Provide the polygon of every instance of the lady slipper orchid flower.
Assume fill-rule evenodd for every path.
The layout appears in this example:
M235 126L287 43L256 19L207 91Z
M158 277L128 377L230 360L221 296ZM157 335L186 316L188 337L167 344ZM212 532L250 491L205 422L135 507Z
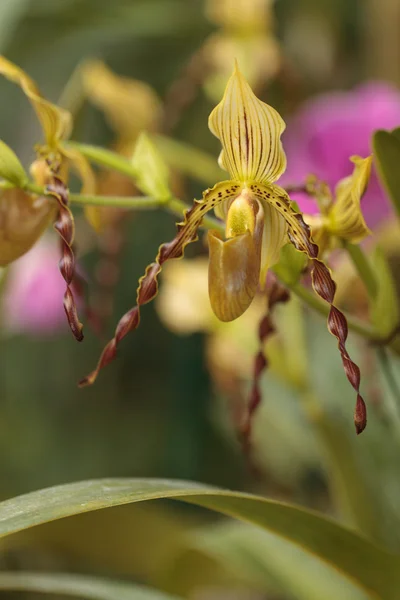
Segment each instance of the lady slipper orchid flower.
M215 208L217 215L224 218L226 226L226 241L215 231L209 231L210 260L209 265L209 294L213 310L222 321L229 321L237 318L249 307L255 295L259 282L264 283L267 270L278 261L280 250L288 241L312 260L312 278L315 291L330 304L328 328L337 339L346 375L357 394L355 421L357 434L366 426L366 410L364 402L359 393L360 372L346 350L347 324L345 317L333 304L336 287L328 269L318 258L318 247L311 239L310 230L299 213L293 208L286 192L275 183L285 170L286 160L280 138L286 126L277 111L257 98L236 65L227 85L223 99L212 112L209 118L210 131L221 140L222 150L219 161L231 178L218 184L204 192L202 200L198 201L187 211L174 239L160 247L156 260L147 267L145 274L140 280L137 292L137 305L124 315L117 326L114 338L107 344L94 371L81 381L81 386L93 383L100 370L115 358L118 344L129 332L137 328L140 321L140 307L153 299L158 293L158 276L164 263L169 259L183 257L186 245L197 239L197 231L206 213Z
M72 119L69 112L44 99L34 81L20 68L0 55L0 74L17 84L25 94L31 103L41 124L46 143L36 146L38 158L31 167L31 172L37 183L46 186L46 196L41 203L48 204L55 218L54 227L60 236L62 245L62 257L59 264L60 271L66 283L66 289L64 297L64 307L71 330L75 338L79 341L83 340L82 325L78 319L75 302L71 289L75 268L75 260L72 246L74 239L74 219L68 205L68 190L65 183L70 163L74 167L81 177L83 184L82 192L93 193L95 185L94 175L89 164L83 156L78 152L65 147L62 142L69 137L72 127ZM38 226L32 227L32 232L26 232L25 244L19 243L19 247L26 251L35 243L49 222L45 220ZM32 203L32 195L24 192L25 203L28 211ZM58 204L58 212L54 211L55 203L48 197L52 195ZM93 213L89 214L93 223ZM24 252L18 252L19 257Z

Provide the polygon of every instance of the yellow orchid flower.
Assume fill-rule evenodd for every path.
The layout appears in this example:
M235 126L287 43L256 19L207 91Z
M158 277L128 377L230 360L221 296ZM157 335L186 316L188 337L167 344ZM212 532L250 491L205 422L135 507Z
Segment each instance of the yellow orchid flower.
M236 65L227 85L223 99L212 112L209 118L209 129L221 140L222 150L219 161L221 166L229 172L230 179L219 183L204 192L202 200L198 201L185 214L184 221L178 225L178 232L171 242L161 245L155 262L149 265L139 283L136 306L123 316L118 325L114 337L106 346L95 370L80 382L82 386L93 383L101 369L115 359L118 343L130 332L138 327L140 320L140 307L153 299L158 293L158 276L164 263L169 259L182 257L187 244L197 239L197 231L206 213L214 208L225 219L227 240L223 241L215 231L209 232L210 259L209 268L209 292L212 308L220 319L226 321L235 319L246 310L254 298L259 281L263 282L267 269L277 261L281 247L288 241L309 257L313 265L312 278L315 291L330 304L328 328L337 339L346 375L357 393L355 423L358 434L364 429L366 422L366 411L364 402L359 394L360 372L346 351L347 325L345 317L333 304L336 287L328 269L318 258L318 248L311 238L309 229L302 216L294 210L286 192L275 183L285 170L286 160L280 138L286 125L276 110L259 100L254 94Z
M49 164L50 171L55 172L60 171L62 178L65 179L69 163L76 170L82 182L82 193L91 194L95 192L95 179L94 174L86 158L75 150L67 149L62 143L70 136L72 129L72 117L68 111L50 102L43 97L34 81L21 69L3 56L0 56L0 74L18 85L29 99L41 124L46 144L37 145L38 155ZM94 228L98 228L96 217L92 210L88 208L87 213L88 220Z
M334 200L327 186L323 186L323 198L319 198L319 191L316 189L316 195L320 202L321 214L316 216L307 216L307 222L311 226L313 238L320 248L320 254L333 247L341 240L357 244L372 233L366 224L361 209L361 200L366 190L370 177L372 162L372 156L364 158L354 156L349 159L354 163L353 174L341 180L336 187Z
M70 114L65 110L44 99L33 80L21 69L3 56L0 56L0 73L10 80L18 84L31 102L34 109L42 126L46 142L46 146L43 150L47 150L48 154L58 151L60 141L67 138L71 134L72 122Z
M82 191L92 194L95 190L95 179L94 174L86 158L76 151L68 149L62 144L70 135L72 127L72 119L69 112L45 99L32 79L20 68L4 57L0 55L0 74L18 85L30 101L42 126L45 142L36 146L38 158L31 166L31 172L36 182L47 187L47 198L40 198L28 193L18 191L18 203L10 204L6 195L9 191L4 192L2 199L2 208L9 206L9 212L11 216L18 206L22 221L25 216L30 229L21 230L20 235L24 235L24 239L15 239L13 248L8 248L4 260L17 258L32 247L50 222L55 219L54 226L62 241L62 256L60 262L60 271L66 283L66 291L64 297L64 307L72 333L79 342L83 339L82 326L77 316L74 298L71 288L74 276L75 262L72 246L74 239L74 218L68 206L68 190L65 183L70 165L77 171L83 183ZM48 198L49 194L54 197L58 204L58 211L55 210L56 204ZM95 227L94 217L90 213L89 217Z

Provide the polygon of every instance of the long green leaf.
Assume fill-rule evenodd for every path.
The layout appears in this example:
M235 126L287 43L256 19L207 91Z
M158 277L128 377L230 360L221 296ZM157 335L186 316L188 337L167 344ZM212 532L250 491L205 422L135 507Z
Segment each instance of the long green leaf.
M399 167L400 163L400 141L399 130L395 130L391 132L383 130L378 130L373 137L373 147L379 176L391 199L395 210L400 216L400 171Z
M131 583L84 576L61 573L53 573L49 574L25 572L1 572L0 577L0 590L37 592L42 593L60 594L88 599L101 600L177 600L177 597Z
M371 320L382 337L389 336L394 330L398 324L399 320L399 312L398 301L395 282L387 259L382 249L377 246L372 255L372 262L378 285L378 289L377 294L372 303L371 308Z
M235 522L224 523L195 529L188 536L187 544L176 558L174 573L179 573L193 556L198 559L202 556L212 559L231 573L233 577L241 576L263 590L271 589L271 582L275 582L281 591L299 600L335 600L346 598L353 600L368 600L372 597L355 586L338 571L327 566L316 557L306 553L282 538L252 525ZM196 563L193 559L191 564L195 569Z
M289 505L267 500L261 497L243 493L222 490L199 484L167 480L147 479L102 479L68 484L34 492L0 503L0 536L8 535L39 524L60 518L103 508L151 499L172 498L199 505L259 526L296 544L340 571L358 585L377 597L387 600L397 600L400 586L400 557L381 549L362 537L330 520L308 511Z

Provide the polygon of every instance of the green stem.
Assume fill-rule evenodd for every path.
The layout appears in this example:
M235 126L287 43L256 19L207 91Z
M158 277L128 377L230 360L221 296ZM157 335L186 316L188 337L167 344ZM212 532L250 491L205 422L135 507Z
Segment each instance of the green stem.
M72 142L69 142L65 144L67 148L77 150L90 161L96 164L118 172L136 181L137 177L137 174L128 159L110 150L91 145Z
M70 194L69 197L70 202L74 204L94 206L99 206L97 207L106 206L116 208L123 208L139 210L146 210L160 208L167 203L156 198L148 196L136 196L132 197L122 196L103 196L79 194Z
M303 286L299 283L292 284L288 284L284 282L287 287L306 304L315 311L326 317L329 315L330 307L327 303L317 297L314 292ZM353 317L346 315L346 319L348 324L349 329L369 340L376 341L377 337L376 331L369 325Z
M158 149L161 155L167 164L203 183L208 186L227 177L225 173L217 166L215 158L200 150L186 143L163 136L154 134L153 138ZM112 151L90 145L73 142L68 142L67 146L80 152L91 161L102 166L118 171L130 177L137 177L128 159L125 158Z
M400 339L398 337L388 342L371 326L347 314L345 314L349 330L350 330L378 346L381 344L383 345L387 345L395 354L400 355ZM310 290L299 283L293 284L282 280L285 285L308 306L320 314L326 317L328 316L330 308L328 304L321 300Z
M107 196L80 194L69 194L69 199L70 203L84 206L89 205L89 206L106 207L123 208L139 210L147 210L161 207L167 203L167 201L148 196L135 196L131 197L123 196ZM24 187L25 190L39 195L47 195L44 187L29 182Z
M375 299L378 291L378 285L369 261L363 250L360 246L349 243L350 242L343 241L343 246L349 255L360 277L364 284L371 299Z
M168 199L160 199L148 196L135 196L131 197L123 196L108 196L77 194L69 194L70 203L84 206L86 205L102 207L122 208L138 210L147 210L151 209L162 208L175 215L182 218L184 213L190 206L178 198L172 197ZM215 229L222 232L224 231L224 224L219 220L209 216L205 216L203 220L202 227L208 229ZM24 185L24 190L39 195L47 195L45 187L29 182ZM0 189L9 189L16 186L8 182L0 182Z

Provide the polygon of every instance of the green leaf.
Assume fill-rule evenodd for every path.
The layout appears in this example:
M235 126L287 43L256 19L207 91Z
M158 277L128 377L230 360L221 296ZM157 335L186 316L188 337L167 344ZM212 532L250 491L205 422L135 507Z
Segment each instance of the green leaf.
M376 297L371 303L371 319L377 330L383 337L390 335L399 324L399 309L396 288L390 268L384 252L380 247L376 247L371 257L375 276L378 286Z
M84 576L61 573L42 574L27 572L0 572L0 590L21 591L58 594L96 600L177 600L177 597L131 583Z
M281 248L279 261L273 268L273 270L282 282L289 286L296 284L298 282L307 262L307 256L303 253L296 250L290 242Z
M0 177L1 177L19 187L22 187L27 182L28 178L26 173L17 156L9 146L0 140Z
M168 200L171 196L171 192L168 184L169 174L168 169L163 159L154 144L146 133L142 132L138 138L131 161L132 166L136 174L136 184L143 193L161 200Z
M312 411L314 429L320 440L322 458L328 475L327 479L335 510L348 525L357 529L378 543L383 543L385 513L387 513L384 498L376 484L377 478L370 463L367 448L360 452L360 445L356 443L353 430L347 427L342 414L338 411L333 415L334 409L328 411L324 408L319 407ZM315 407L319 406L319 399L315 398ZM332 381L328 374L327 382Z
M41 490L15 498L0 503L0 535L5 536L48 521L98 509L152 499L171 498L199 505L259 526L299 546L306 552L317 556L327 564L333 566L357 585L380 598L387 600L397 600L400 583L400 557L376 546L366 539L328 519L306 510L245 493L222 490L199 484L168 480L146 479L104 479L74 483Z
M292 596L298 600L336 600L340 598L351 598L351 600L368 600L369 596L350 582L340 573L323 563L316 557L305 553L297 547L280 537L248 524L238 523L223 523L200 529L193 530L184 551L176 557L173 571L177 574L182 566L189 563L189 558L197 551L197 559L208 557L225 569L234 578L241 577L243 581L251 583L261 590L270 592L279 590ZM272 582L276 582L275 590L271 590ZM192 568L196 567L196 562L192 560Z
M376 131L373 138L373 148L379 177L390 197L397 214L400 215L400 171L399 167L400 163L400 130L397 129L391 132L383 130Z

